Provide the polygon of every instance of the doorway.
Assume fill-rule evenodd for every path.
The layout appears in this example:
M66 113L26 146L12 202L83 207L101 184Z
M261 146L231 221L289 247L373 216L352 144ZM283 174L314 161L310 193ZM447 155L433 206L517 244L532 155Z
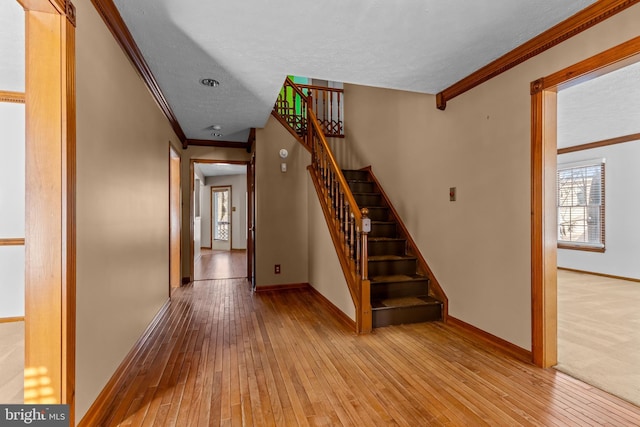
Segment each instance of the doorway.
M232 206L231 199L232 186L211 186L210 191L210 211L209 224L211 224L210 231L210 235L211 249L219 251L231 251L232 247L232 233L234 225L232 222L232 213L235 212L236 206Z
M557 345L558 317L557 261L558 256L557 187L557 106L558 92L640 61L640 38L635 38L565 69L531 82L532 140L531 144L532 174L531 207L532 207L531 250L532 282L532 350L534 362L537 366L548 367L556 365L558 361Z
M631 325L640 323L640 313L637 309L640 299L640 247L637 243L640 238L640 226L634 219L640 205L635 197L640 179L640 124L637 119L640 114L640 61L558 92L558 113L557 136L558 158L557 168L558 218L557 292L558 306L558 360L557 369L640 406L640 366L637 362L637 350L640 346L640 330Z
M193 281L250 277L249 258L252 237L249 228L251 203L252 197L249 184L250 178L249 162L241 161L222 161L199 159L191 159L192 181L191 193L192 197L192 228L191 245Z

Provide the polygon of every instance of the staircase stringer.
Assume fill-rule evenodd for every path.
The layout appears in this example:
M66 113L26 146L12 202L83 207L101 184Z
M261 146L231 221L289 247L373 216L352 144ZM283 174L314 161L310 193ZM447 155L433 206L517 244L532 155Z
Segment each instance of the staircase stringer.
M371 178L376 184L381 195L390 212L397 224L401 235L407 242L407 252L417 258L417 264L419 271L429 279L429 295L443 302L442 319L446 323L448 315L448 299L440 284L407 229L400 216L394 207L374 173L373 173L371 165L360 169L368 171Z

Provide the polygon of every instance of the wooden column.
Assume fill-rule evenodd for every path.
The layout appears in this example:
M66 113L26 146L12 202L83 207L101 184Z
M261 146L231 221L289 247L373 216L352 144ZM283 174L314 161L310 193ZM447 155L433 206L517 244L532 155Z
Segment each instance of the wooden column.
M556 237L557 229L556 208L556 169L557 157L556 140L557 118L557 94L555 90L543 90L544 82L541 78L531 84L532 105L532 149L531 153L532 189L531 197L532 219L532 261L531 265L532 287L532 346L533 362L540 367L554 366L557 362L557 245Z

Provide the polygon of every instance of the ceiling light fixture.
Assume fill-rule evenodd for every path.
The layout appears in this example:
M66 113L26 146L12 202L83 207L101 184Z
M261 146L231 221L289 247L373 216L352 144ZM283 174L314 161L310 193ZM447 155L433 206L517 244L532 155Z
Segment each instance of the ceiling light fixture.
M217 137L221 137L224 135L220 133L215 133L215 132L211 134L212 136Z
M203 85L211 87L216 87L220 85L219 81L216 80L211 78L204 78L200 80L200 83Z
M217 131L222 129L222 126L220 125L214 125L211 127L212 129Z

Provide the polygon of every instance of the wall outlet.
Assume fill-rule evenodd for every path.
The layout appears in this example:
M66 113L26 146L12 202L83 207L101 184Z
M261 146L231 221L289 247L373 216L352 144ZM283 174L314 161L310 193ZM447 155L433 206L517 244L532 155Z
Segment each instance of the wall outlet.
M276 274L280 274L281 272L281 265L279 264L275 264L274 267L274 273Z

